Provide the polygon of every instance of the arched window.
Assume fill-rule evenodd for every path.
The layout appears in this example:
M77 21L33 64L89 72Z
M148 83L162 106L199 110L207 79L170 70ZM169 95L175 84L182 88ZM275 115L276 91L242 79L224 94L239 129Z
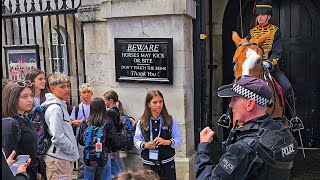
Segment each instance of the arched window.
M64 35L61 32L61 30L59 31L54 30L52 33L52 46L50 43L50 33L48 36L49 57L50 65L52 62L53 59L53 73L62 73L67 75L68 73L68 65L67 63L68 61L66 53L66 44ZM59 37L59 42L58 40ZM60 52L59 50L60 48ZM52 54L51 52L52 50Z

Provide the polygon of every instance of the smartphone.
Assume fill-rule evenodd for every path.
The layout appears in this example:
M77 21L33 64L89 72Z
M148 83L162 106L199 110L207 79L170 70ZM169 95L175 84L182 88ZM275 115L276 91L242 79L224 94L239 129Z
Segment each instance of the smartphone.
M16 159L15 158L15 162L10 166L10 169L14 176L16 176L17 172L17 169L23 164L27 162L27 161L30 157L30 155L18 155Z

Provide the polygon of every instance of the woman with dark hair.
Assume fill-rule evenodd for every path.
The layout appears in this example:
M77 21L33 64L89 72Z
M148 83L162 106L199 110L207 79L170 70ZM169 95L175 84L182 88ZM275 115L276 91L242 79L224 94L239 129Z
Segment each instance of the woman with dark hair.
M176 119L169 114L166 107L163 96L161 92L157 90L152 90L147 93L145 101L145 109L143 114L141 118L137 123L136 130L134 138L134 143L137 149L141 149L141 155L143 163L143 166L148 167L159 175L160 178L175 180L176 178L174 155L175 155L175 148L181 145L181 136L179 131L179 127Z
M118 95L115 91L111 90L107 92L103 95L104 103L105 101L105 106L107 109L108 113L110 116L115 126L118 133L119 133L120 129L120 114L126 111L122 108L122 104L119 100Z
M123 109L122 104L119 100L118 94L114 91L112 90L110 90L104 94L103 97L105 104L106 108L108 109L107 112L111 118L113 122L115 127L118 134L120 133L121 125L121 121L120 116L123 114L125 114L125 110ZM115 152L114 151L111 155L111 165L112 177L116 176L118 174L122 171L121 163L121 159L119 155L119 151Z
M27 168L27 173L30 179L37 179L38 161L37 163L36 156L37 143L36 136L36 131L32 123L28 121L28 116L31 111L33 107L33 92L31 88L33 84L29 81L11 81L3 88L2 97L2 146L7 158L14 149L17 155L30 155L31 161L30 165Z
M94 98L90 104L90 115L86 121L81 122L80 129L78 139L80 145L85 146L84 157L85 165L84 172L84 176L85 180L91 180L95 179L96 174L99 170L101 173L101 179L111 180L111 174L110 163L108 164L109 161L105 160L105 164L102 168L101 165L97 166L89 164L93 162L88 158L92 156L88 154L89 148L90 141L88 142L88 135L88 129L90 126L94 129L98 129L98 128L102 127L102 133L101 131L102 136L105 135L105 141L100 142L105 148L106 146L107 153L111 153L111 149L116 150L120 148L120 141L114 126L112 122L105 109L104 99L100 98ZM99 140L100 141L100 137Z
M26 74L25 80L28 80L32 82L33 83L34 97L34 106L38 106L42 104L45 100L45 93L46 84L45 75L43 71L36 69L34 69L30 71Z

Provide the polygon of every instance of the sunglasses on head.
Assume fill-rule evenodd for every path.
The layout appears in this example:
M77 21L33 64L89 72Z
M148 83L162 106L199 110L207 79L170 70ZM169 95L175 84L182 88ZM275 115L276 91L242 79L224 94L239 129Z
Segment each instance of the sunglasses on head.
M23 81L16 81L15 84L16 85L22 88L23 87L29 86L30 87L33 85L31 81L27 80Z

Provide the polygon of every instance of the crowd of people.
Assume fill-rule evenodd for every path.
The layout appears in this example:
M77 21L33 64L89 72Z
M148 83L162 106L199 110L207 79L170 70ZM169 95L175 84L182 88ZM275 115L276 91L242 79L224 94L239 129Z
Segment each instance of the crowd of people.
M116 92L112 90L107 91L103 96L93 98L93 86L89 83L80 84L79 91L81 102L73 107L70 106L70 78L63 74L51 74L46 76L43 71L35 69L27 73L25 81L7 80L2 80L2 147L3 157L9 157L3 163L8 167L12 166L12 162L20 155L29 155L29 160L20 166L17 172L10 172L8 168L3 169L3 174L13 179L25 178L32 179L72 179L73 171L77 171L78 179L92 180L97 179L124 179L128 176L163 178L176 179L174 158L175 150L181 143L181 137L176 119L169 114L164 103L164 98L160 91L154 90L147 93L145 104L145 111L140 121L136 121L130 116L130 127L136 126L137 133L133 134L132 141L137 148L142 150L143 167L138 170L123 170L119 153L123 145L121 134L124 124L123 117L127 116ZM39 139L39 127L34 124L36 113L35 109L43 107L43 123L42 130L48 133L50 142L44 153L39 153L39 149L43 147Z

